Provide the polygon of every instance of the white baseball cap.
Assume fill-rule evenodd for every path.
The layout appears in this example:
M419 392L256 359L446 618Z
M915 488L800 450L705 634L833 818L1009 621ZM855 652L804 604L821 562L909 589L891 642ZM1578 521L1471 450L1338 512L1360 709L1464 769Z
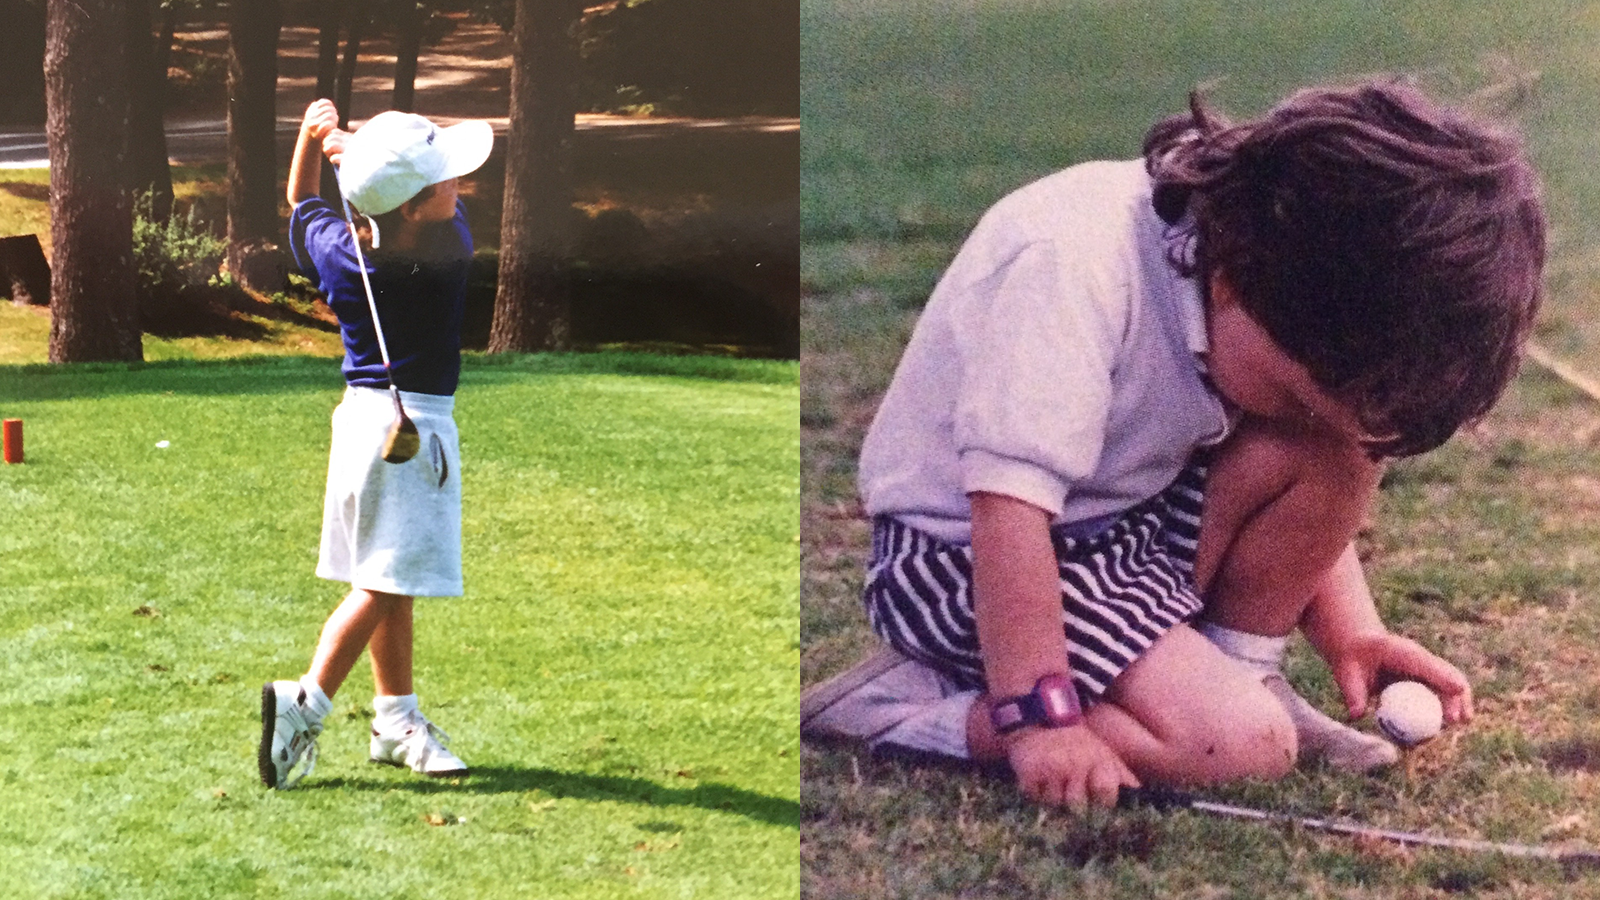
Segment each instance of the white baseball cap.
M391 110L375 116L351 134L340 161L338 179L341 192L362 214L379 215L396 209L427 186L465 175L479 168L489 156L494 142L492 127L485 121L466 121L442 129L423 116Z

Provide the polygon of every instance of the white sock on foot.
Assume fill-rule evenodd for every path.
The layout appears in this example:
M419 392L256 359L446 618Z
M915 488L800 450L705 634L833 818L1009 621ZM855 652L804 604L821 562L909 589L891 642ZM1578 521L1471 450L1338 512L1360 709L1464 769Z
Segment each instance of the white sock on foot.
M1284 707L1295 726L1301 755L1305 758L1320 758L1333 768L1345 771L1363 772L1391 764L1399 760L1398 750L1383 738L1361 732L1328 716L1298 694L1282 675L1281 665L1288 638L1257 635L1202 621L1195 628L1222 651L1260 676L1264 684Z
M1279 673L1287 644L1287 637L1273 637L1240 631L1207 622L1201 622L1194 625L1197 631L1225 654L1264 676Z
M303 706L308 719L319 722L332 710L331 700L316 681L309 674L302 677L298 682L305 693L305 698Z
M406 695L376 695L373 701L375 716L373 728L381 732L391 732L399 729L411 713L419 710L419 700L415 693Z

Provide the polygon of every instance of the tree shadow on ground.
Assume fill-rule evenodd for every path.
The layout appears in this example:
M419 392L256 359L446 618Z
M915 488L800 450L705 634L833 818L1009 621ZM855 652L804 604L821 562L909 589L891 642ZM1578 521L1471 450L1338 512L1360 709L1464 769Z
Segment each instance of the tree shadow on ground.
M0 182L0 190L20 198L37 202L48 202L50 198L49 184L14 181Z
M383 778L335 778L307 782L300 790L338 790L347 789L381 791L403 790L422 795L527 793L537 791L555 798L631 803L655 807L689 807L734 814L767 824L799 829L799 802L720 784L704 783L685 788L673 788L640 778L567 772L552 769L503 766L499 767L475 767L465 779L432 780L412 779L401 782Z
M0 396L19 401L48 401L110 396L170 394L197 396L292 394L324 393L336 400L344 385L337 360L325 357L266 356L208 360L171 360L147 362L107 362L56 364L43 363L0 367Z

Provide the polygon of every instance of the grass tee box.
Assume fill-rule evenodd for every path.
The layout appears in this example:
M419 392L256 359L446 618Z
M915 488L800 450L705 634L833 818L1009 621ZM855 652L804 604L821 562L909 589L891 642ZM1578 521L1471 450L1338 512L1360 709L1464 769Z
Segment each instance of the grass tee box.
M365 762L372 683L363 664L335 700L316 773L293 792L268 792L257 783L258 693L263 680L303 669L318 627L346 588L313 577L330 416L342 390L336 360L296 358L65 367L0 367L0 413L27 421L28 462L0 469L0 634L7 660L0 699L0 867L16 897L793 897L797 891L796 601L797 371L793 364L627 354L467 359L456 409L463 436L465 598L418 601L417 689L474 769L467 779L437 781Z

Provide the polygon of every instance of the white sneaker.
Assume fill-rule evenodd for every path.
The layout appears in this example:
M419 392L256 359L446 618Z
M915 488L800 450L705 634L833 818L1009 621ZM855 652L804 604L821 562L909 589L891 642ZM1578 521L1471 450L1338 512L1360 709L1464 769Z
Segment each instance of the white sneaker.
M943 674L886 646L853 667L801 693L801 737L813 741L863 741L874 754L925 756L969 759L966 730L968 712L979 691L964 691Z
M397 766L408 766L418 773L436 777L462 776L468 773L467 765L446 748L450 737L418 711L412 710L397 730L382 733L374 724L370 744L370 762Z
M258 754L259 775L264 785L274 789L290 789L314 770L317 753L317 738L324 728L320 718L310 715L305 706L305 690L296 681L274 681L263 686L261 707L262 733Z

